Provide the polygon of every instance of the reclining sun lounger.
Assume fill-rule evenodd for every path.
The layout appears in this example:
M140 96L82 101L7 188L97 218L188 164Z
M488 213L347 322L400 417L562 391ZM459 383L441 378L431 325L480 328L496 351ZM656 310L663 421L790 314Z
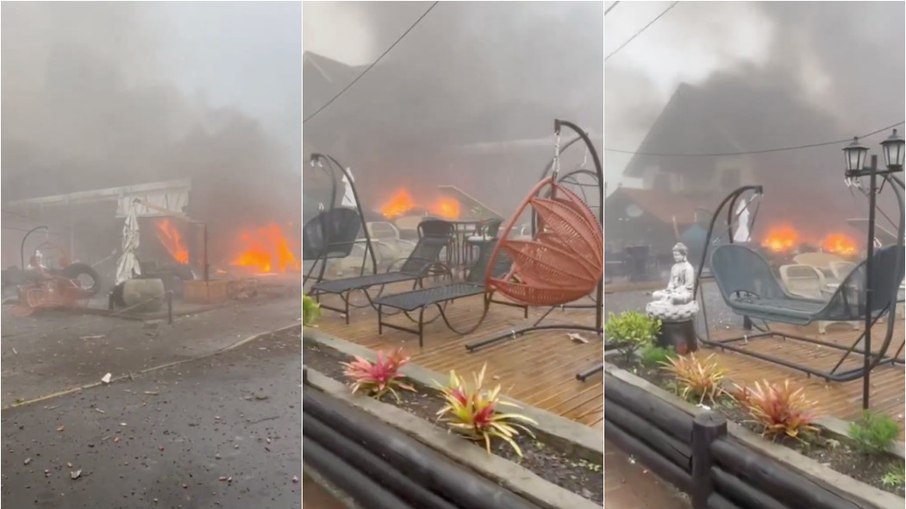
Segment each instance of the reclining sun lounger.
M470 269L465 281L452 283L435 287L425 288L391 295L381 296L373 301L378 310L379 334L383 334L383 326L419 335L419 346L423 346L424 314L426 308L436 305L447 327L460 334L469 334L483 321L491 302L523 308L526 318L528 310L527 306L505 301L494 300L486 292L484 281L485 272L496 240L491 240L480 246L478 261ZM459 299L483 294L485 299L483 313L476 324L467 331L459 331L449 321L444 310L445 305ZM385 307L394 308L408 313L419 309L418 329L412 329L383 321ZM501 276L509 271L511 262L507 256L499 256L494 271L495 276Z
M363 290L367 298L372 302L372 298L368 293L368 289L375 286L383 286L389 284L412 281L414 289L422 278L431 275L432 271L440 266L441 251L450 246L454 233L454 226L445 220L424 220L418 227L419 239L414 249L398 271L332 280L323 280L316 283L308 294L320 301L320 296L326 294L337 294L344 300L344 308L332 307L321 303L321 308L345 314L346 323L349 324L350 293L356 290Z

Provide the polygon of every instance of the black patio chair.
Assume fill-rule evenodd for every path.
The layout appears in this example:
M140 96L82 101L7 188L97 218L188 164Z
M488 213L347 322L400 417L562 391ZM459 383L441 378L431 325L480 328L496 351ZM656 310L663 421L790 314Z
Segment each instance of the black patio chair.
M424 277L449 272L440 261L441 252L450 246L454 235L454 225L446 221L432 219L421 222L418 226L419 238L415 247L398 271L332 280L322 280L313 285L309 293L313 297L320 303L320 296L324 294L335 294L340 296L345 305L343 309L329 306L321 303L321 308L345 314L345 322L349 324L350 293L357 290L363 290L369 302L373 304L373 300L367 290L372 287L380 286L379 296L385 285L396 283L412 281L415 289Z
M304 281L309 279L319 261L322 262L321 270L316 281L322 281L328 259L344 258L350 255L361 227L361 218L355 209L342 207L330 209L322 212L307 222L303 227L302 257L304 261L313 261L311 268L305 276Z
M383 334L383 326L419 335L419 346L423 347L424 317L425 310L432 305L436 306L447 327L461 335L469 334L480 326L488 312L491 303L495 303L522 308L525 317L528 317L528 306L505 301L495 300L486 291L484 279L491 254L497 239L493 239L481 245L478 260L469 270L465 282L455 282L439 286L414 290L380 297L373 301L378 310L379 334ZM451 324L446 315L444 306L456 300L477 295L484 295L484 305L482 314L475 325L466 330L459 330ZM419 315L416 321L419 329L412 329L383 321L385 307L397 309L407 313L419 310ZM508 273L512 262L509 257L501 253L494 268L493 273L496 278Z
M854 268L826 301L792 296L784 289L764 257L750 248L735 244L728 244L716 247L711 258L711 269L724 301L731 310L746 318L765 321L763 333L717 341L703 340L706 344L729 349L823 377L828 380L845 381L861 377L865 373L862 367L839 373L835 372L851 352L865 355L866 351L855 348L866 334L864 330L850 348L833 343L797 335L770 331L766 322L777 322L795 325L806 325L818 321L859 321L864 319L866 304L867 263L863 261ZM773 336L799 340L844 351L844 355L832 370L825 372L733 346L729 343ZM886 314L894 315L899 288L904 276L903 269L904 252L902 246L891 246L874 253L871 276L873 288L871 306L872 325ZM891 317L886 336L878 353L871 353L876 359L873 365L893 362L900 351L892 357L886 356L893 330Z

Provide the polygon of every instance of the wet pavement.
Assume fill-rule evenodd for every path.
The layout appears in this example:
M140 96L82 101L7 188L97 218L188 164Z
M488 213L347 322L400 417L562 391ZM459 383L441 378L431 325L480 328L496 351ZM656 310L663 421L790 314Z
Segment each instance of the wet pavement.
M641 464L628 456L610 442L605 442L605 465L604 469L605 483L605 501L604 505L606 509L691 509L688 498L668 483L658 478Z
M301 348L300 329L278 336L270 336L246 343L233 350L78 393L2 411L2 503L15 508L167 508L288 509L301 507Z
M145 322L62 311L46 311L24 318L11 316L9 305L2 308L2 406L8 407L18 401L25 401L71 388L99 382L107 372L114 378L172 362L210 354L255 334L299 323L300 311L299 297L298 293L290 297L264 297L233 303L217 309L176 318L171 326L160 320Z

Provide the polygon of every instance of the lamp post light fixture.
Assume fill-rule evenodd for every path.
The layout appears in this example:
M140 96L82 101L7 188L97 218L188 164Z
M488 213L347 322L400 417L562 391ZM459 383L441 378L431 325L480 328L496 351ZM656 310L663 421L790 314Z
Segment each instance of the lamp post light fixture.
M868 196L869 201L868 236L865 269L866 275L865 302L864 370L862 404L864 410L869 408L869 399L871 358L871 329L874 322L872 312L872 302L875 279L873 272L872 259L874 255L875 237L876 196L879 191L876 178L880 176L887 181L895 173L903 171L904 141L894 129L890 137L881 143L887 169L879 169L877 155L872 155L870 167L865 165L869 149L859 143L858 138L854 138L852 143L843 148L845 161L845 177L848 185L854 180L867 175L870 179ZM898 235L898 243L902 245L902 231Z

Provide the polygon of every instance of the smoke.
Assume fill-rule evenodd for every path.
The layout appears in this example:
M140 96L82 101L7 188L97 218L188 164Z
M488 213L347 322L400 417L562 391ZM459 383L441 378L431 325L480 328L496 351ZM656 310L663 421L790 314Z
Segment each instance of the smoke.
M4 201L171 179L193 178L189 215L208 223L213 246L225 247L239 225L299 218L299 126L300 66L298 6L275 4L238 4L210 3L201 5L138 3L5 3L2 7L2 173ZM289 34L287 45L271 33ZM262 53L263 64L255 65L256 55Z
M602 129L602 5L594 3L441 2L371 71L330 106L303 126L306 151L328 152L357 171L359 190L374 209L400 185L431 190L438 184L456 185L507 215L533 184L553 153L553 118L569 119L599 136ZM375 59L430 5L425 3L343 3L330 18L323 4L304 3L305 24L323 27L319 34L333 32L339 45L345 32L363 30L372 44L356 63ZM308 95L320 78L314 68L305 67L305 118L316 105L323 104L363 69L358 68L318 99ZM529 139L551 140L528 149L501 145L496 154L468 155L467 146L480 143L507 142ZM330 47L328 40L320 39L302 49ZM346 46L328 59L355 53ZM305 177L306 190L315 180Z
M679 101L684 114L674 115L647 143L645 150L661 153L705 153L745 151L810 144L860 135L904 120L904 7L903 3L871 2L790 3L772 2L722 4L682 2L606 63L605 118L608 147L632 151L639 148L675 92L686 83L688 92ZM843 184L842 144L793 151L738 157L736 163L753 168L752 182L764 185L766 194L759 220L762 226L785 219L816 234L845 229L843 219L867 214L863 197L851 197ZM642 14L636 4L623 3L607 15L607 53L668 5L651 6ZM632 164L654 164L673 169L688 179L703 167L724 166L729 158L642 157ZM609 192L621 181L634 186L642 183L621 174L633 156L609 151L605 157ZM888 130L864 141L876 154ZM702 206L713 209L724 195L701 198ZM611 37L610 27L623 26L621 37Z

